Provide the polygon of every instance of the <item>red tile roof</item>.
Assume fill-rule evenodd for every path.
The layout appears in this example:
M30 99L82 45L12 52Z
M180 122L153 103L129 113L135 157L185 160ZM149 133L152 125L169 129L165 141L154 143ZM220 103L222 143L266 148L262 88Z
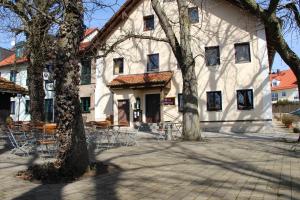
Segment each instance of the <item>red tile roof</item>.
M140 87L160 87L164 86L169 83L172 77L173 73L174 72L168 71L163 72L149 73L142 74L124 75L120 75L111 81L108 85L109 87L114 88L130 88L135 87L133 88Z
M294 74L291 70L286 70L275 73L270 74L270 80L272 84L272 80L276 79L276 80L280 81L279 85L277 86L272 86L272 91L288 89L297 88L297 82L296 78Z
M11 65L15 64L15 54L13 54L0 62L0 67L5 67L3 66ZM90 47L92 43L90 42L83 42L85 43L80 43L80 51L82 51L86 50ZM90 35L92 33L98 29L94 28L90 28L85 30L84 37L86 37ZM17 65L18 64L24 63L29 61L28 60L26 57L21 57L23 58L18 58L16 61Z
M2 92L13 93L17 93L26 94L28 93L27 89L26 89L23 87L14 83L14 82L9 81L6 79L2 77L0 77L0 91Z

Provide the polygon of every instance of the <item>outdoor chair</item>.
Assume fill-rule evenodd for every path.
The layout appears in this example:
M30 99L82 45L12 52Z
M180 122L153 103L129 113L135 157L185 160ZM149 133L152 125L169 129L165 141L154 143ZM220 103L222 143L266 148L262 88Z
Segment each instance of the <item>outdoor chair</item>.
M44 124L43 129L42 138L38 140L37 141L40 146L41 146L41 150L43 153L46 152L51 156L55 156L54 155L57 149L57 138L55 134L56 133L57 125L53 123L49 123L51 124ZM44 146L45 148L45 149L43 148Z

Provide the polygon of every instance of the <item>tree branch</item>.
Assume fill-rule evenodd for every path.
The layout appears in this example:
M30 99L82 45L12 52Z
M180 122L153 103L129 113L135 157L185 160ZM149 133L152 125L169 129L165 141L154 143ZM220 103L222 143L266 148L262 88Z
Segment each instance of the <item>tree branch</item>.
M287 4L285 7L293 12L294 16L296 22L298 27L300 28L300 14L298 9L295 3L296 2L292 2L292 3Z

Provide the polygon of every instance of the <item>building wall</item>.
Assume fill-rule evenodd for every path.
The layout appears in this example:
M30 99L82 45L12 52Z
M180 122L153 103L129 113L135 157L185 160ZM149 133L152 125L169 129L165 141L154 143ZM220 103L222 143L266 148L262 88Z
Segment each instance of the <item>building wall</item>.
M278 100L277 101L272 98L272 103L275 103L280 100L287 100L292 102L295 101L299 101L298 88L294 88L290 89L280 90L272 91L272 93L277 93L278 97ZM285 92L286 96L281 95Z
M205 0L198 1L200 22L192 25L192 48L196 62L196 75L198 79L199 105L200 117L204 124L207 121L267 120L272 118L270 87L268 76L268 62L265 33L264 28L256 18L223 0ZM171 90L163 92L165 97L175 97L178 104L178 93L182 93L182 77L181 72L177 67L177 62L168 44L161 42L137 39L132 38L120 44L116 50L103 59L97 59L97 69L96 74L97 80L95 96L95 116L96 120L102 120L109 115L114 114L116 122L117 115L116 106L112 106L114 101L115 105L118 99L125 99L129 97L133 106L134 101L132 96L137 91L111 91L106 85L117 75L113 75L113 58L124 57L124 74L137 74L146 72L147 55L153 53L159 53L160 71L165 71L172 70L174 73L171 83ZM155 14L150 4L150 0L143 0L132 13L128 14L128 19L113 31L106 41L107 44L112 44L121 38L129 32L136 34L147 35L162 38L166 37L159 25L158 19L155 15L155 30L151 31L143 31L143 16ZM254 95L254 109L245 111L237 110L236 89L253 89ZM206 108L206 91L222 91L222 111L214 112L208 112ZM234 43L250 42L251 62L235 64L235 54ZM204 58L204 49L208 46L220 46L221 65L217 66L206 66ZM173 106L164 106L163 109L165 121L181 119L181 115L178 111L177 105ZM167 14L174 22L178 21L178 14L175 1L163 3ZM178 35L179 28L178 24L173 27Z

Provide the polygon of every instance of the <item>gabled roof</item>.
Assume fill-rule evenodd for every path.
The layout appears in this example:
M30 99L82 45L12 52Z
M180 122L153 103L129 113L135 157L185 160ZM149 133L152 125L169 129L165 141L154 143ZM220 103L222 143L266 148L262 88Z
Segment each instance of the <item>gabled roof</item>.
M126 20L129 15L134 9L142 0L126 0L125 2L119 9L109 20L102 28L99 33L96 40L97 40L96 44L101 44L112 31L120 24L125 20ZM272 66L275 55L275 51L270 42L269 38L267 38L268 48L269 65ZM241 9L244 9L240 2L240 0L224 0L236 6ZM268 31L267 29L266 32Z
M163 87L167 85L170 81L172 77L173 73L174 72L168 71L163 71L165 72L160 72L148 73L140 74L120 75L118 76L107 85L111 88L116 88L120 89L125 88L142 88L159 87Z
M0 77L0 92L11 93L27 94L28 93L27 89L26 89L23 87L2 77Z
M8 57L0 62L0 68L6 66L17 64L20 64L28 62L28 60L25 56L21 58L17 58L16 60L16 57L15 52L14 54ZM81 51L85 51L91 46L92 42L92 41L88 42L81 42L80 45L79 50ZM85 38L87 37L97 30L99 30L96 28L89 28L85 30L84 37Z
M289 89L297 88L297 81L295 76L291 69L287 70L285 70L275 73L270 74L270 78L271 82L271 84L273 80L277 80L279 81L279 85L277 86L273 86L271 87L272 91L282 90Z

